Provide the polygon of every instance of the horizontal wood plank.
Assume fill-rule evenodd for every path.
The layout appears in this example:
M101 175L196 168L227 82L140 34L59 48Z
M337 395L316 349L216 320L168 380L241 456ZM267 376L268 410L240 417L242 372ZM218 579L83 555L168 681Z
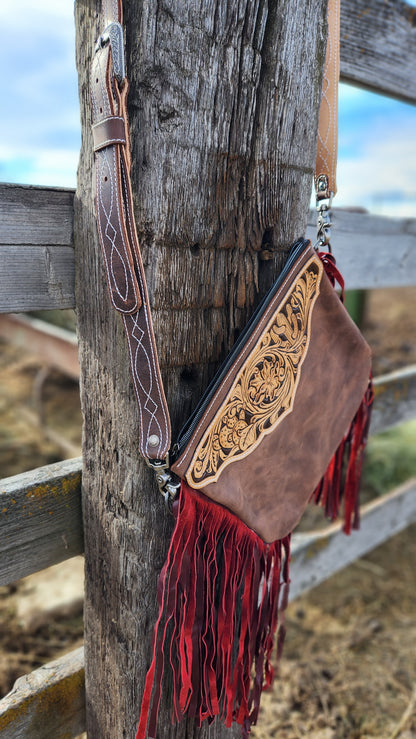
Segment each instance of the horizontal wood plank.
M0 585L7 584L34 572L67 559L83 552L83 535L81 501L81 459L77 458L43 467L18 475L0 480Z
M343 275L347 289L369 289L416 285L416 219L392 218L334 208L332 212L332 223L331 240L338 267ZM307 236L314 244L316 241L316 212L311 209L308 220Z
M73 739L85 731L85 687L84 654L82 647L67 655L47 664L27 675L18 679L11 692L0 701L0 739Z
M360 530L346 536L342 530L342 524L335 524L319 532L294 535L292 549L290 599L292 600L316 586L349 564L378 546L416 521L416 479L412 479L392 492L370 503L362 508Z
M19 312L32 310L70 308L74 307L74 260L73 237L73 190L4 184L0 184L0 253L2 268L0 275L0 312Z
M0 245L12 245L67 246L72 244L73 238L73 211L74 189L69 189L0 183Z
M78 345L75 333L46 322L27 316L0 314L0 337L25 351L25 352L37 357L42 365L56 368L75 380L79 379L80 371L78 357Z
M359 85L374 91L416 104L416 77L414 73L416 66L416 9L402 0L343 0L341 4L341 51L340 55L341 77L343 81Z
M71 243L64 243L71 238L72 228L68 226L68 220L73 218L73 192L41 188L29 188L31 208L35 210L37 202L43 216L38 218L40 235L36 235L36 218L33 234L30 225L25 222L29 209L23 206L20 216L20 225L27 238L37 242L43 238L50 241L45 224L49 218L54 220L53 235L56 243L41 244L37 243L31 244L13 241L14 231L10 225L10 213L6 219L6 226L0 226L0 245L2 261L2 269L0 275L0 312L22 312L31 310L68 308L75 307L74 282L74 251ZM333 244L338 263L349 289L367 289L411 285L416 285L416 219L394 219L338 209L333 210ZM7 213L7 203L13 201L18 212L19 197L25 205L27 187L2 185L0 189L0 213ZM61 221L57 217L54 202L55 191L59 199L64 195L66 215ZM313 210L309 213L307 235L314 244L316 238L315 222L316 215ZM50 198L51 204L49 215L47 202ZM7 236L12 243L4 243Z
M24 245L0 246L0 256L2 264L2 269L0 277L0 312L24 312L38 310L52 310L68 308L75 308L74 250L72 246L32 246Z

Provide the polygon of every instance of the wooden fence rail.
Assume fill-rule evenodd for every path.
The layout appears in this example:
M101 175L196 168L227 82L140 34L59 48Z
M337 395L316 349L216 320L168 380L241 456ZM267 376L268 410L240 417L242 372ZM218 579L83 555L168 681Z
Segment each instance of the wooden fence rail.
M77 459L56 463L23 473L0 481L0 586L9 583L83 552L83 535L81 501L81 481L82 459Z
M79 648L70 654L53 661L17 680L12 691L0 702L0 739L73 739L85 731L84 649Z
M22 312L35 310L73 308L75 304L74 281L74 251L72 243L73 203L74 191L0 184L0 246L3 268L0 274L0 313ZM396 219L335 209L333 213L334 243L338 264L349 289L368 289L412 285L416 284L416 219ZM316 236L315 213L311 211L308 221L307 235L313 242ZM394 271L391 267L392 245L394 243ZM16 222L21 226L20 237L18 241ZM53 229L49 232L47 224L54 221ZM59 211L62 217L56 218ZM28 229L28 217L31 224Z
M415 8L402 0L343 0L341 6L341 79L347 82L359 85L373 91L412 103L416 103L416 81L414 73L416 62L416 43Z

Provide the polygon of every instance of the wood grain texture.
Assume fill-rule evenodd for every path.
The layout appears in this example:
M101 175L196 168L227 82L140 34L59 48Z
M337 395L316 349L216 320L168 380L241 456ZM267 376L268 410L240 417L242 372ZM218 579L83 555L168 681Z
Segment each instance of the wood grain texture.
M0 337L36 357L42 365L56 368L75 380L79 378L78 343L75 333L59 327L45 321L26 316L10 315L2 314L0 318Z
M81 459L75 459L42 467L32 471L0 480L0 585L11 583L20 578L74 556L83 552L83 534L80 493L81 487Z
M14 312L44 309L69 308L74 306L74 285L73 228L73 191L62 189L0 184L0 251L2 266L0 277L0 312Z
M127 66L131 83L129 102L133 157L132 179L138 228L153 307L156 333L173 424L176 431L255 306L280 269L283 252L305 228L314 155L326 9L324 0L267 2L260 0L150 3L145 0L124 2L127 33ZM92 166L88 80L89 57L97 34L96 1L77 1L78 56L83 134L83 145L75 214L75 240L77 252L77 302L81 357L81 391L84 420L84 520L86 524L86 671L88 734L91 739L134 736L146 671L149 664L152 628L156 614L156 581L166 555L172 524L137 449L137 414L129 376L126 347L119 318L110 312L94 222L91 187ZM174 729L170 725L171 686L166 686L160 717L159 739L209 736L208 728L198 730L190 721ZM258 256L265 244L275 253L273 259L263 263ZM239 732L216 725L215 737L237 736ZM112 711L106 710L110 696Z
M412 479L395 490L368 504L362 508L360 530L347 536L343 533L342 524L335 524L321 531L310 534L295 534L293 538L291 568L290 600L294 600L299 596L327 579L341 569L378 546L416 521L416 480Z
M23 312L39 310L54 310L74 307L74 251L72 246L64 246L57 248L53 246L31 246L23 245L0 246L0 254L2 262L2 270L0 280L0 312Z
M67 246L72 244L73 238L73 205L74 191L69 189L0 183L0 245L51 245Z
M0 701L0 739L73 739L81 734L85 728L85 693L83 648L79 648L71 653L49 663L17 680L11 692Z
M416 65L416 9L402 0L341 0L341 80L352 83L383 94L415 104L416 100L416 80L414 72Z

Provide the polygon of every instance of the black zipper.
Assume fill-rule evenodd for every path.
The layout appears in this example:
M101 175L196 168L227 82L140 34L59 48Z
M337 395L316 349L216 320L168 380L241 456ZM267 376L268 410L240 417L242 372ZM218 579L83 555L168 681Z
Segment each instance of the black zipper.
M275 282L266 294L242 331L229 353L213 378L193 411L179 433L177 441L171 451L170 459L171 463L180 457L214 394L221 383L252 330L261 319L269 304L281 286L293 265L310 243L307 239L299 239L293 246L289 254L284 268Z

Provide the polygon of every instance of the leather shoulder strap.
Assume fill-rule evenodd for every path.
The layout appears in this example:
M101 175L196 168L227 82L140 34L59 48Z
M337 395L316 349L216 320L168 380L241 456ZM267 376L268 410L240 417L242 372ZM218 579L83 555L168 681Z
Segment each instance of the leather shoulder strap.
M316 165L315 166L315 187L318 200L330 198L337 193L336 177L338 138L338 98L339 76L340 0L328 0L328 37L323 79L322 93L319 118Z
M98 232L103 254L110 297L114 308L121 313L128 341L131 370L140 416L139 448L141 455L150 460L164 460L171 446L170 420L158 360L146 283L135 224L130 179L130 144L126 102L128 86L124 71L124 47L121 0L103 0L103 31L97 43L91 70L91 89L95 168L96 210Z

